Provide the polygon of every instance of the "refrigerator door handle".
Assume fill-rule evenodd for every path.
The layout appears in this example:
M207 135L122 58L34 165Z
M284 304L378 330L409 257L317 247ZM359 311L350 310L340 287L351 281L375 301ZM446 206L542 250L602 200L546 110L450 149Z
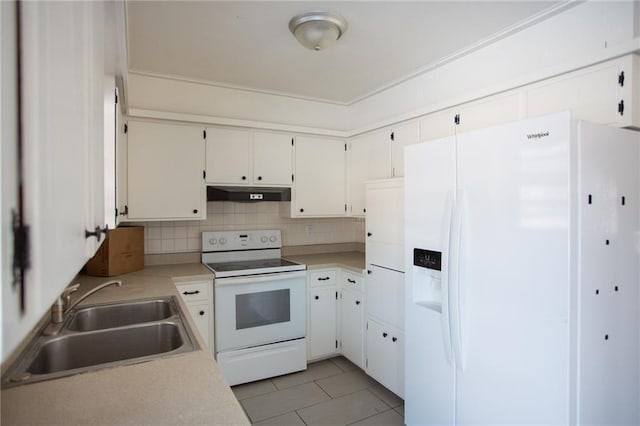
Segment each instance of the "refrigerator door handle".
M446 196L444 213L443 218L443 234L442 238L443 244L442 256L441 285L441 293L442 297L441 302L441 323L443 340L446 360L451 365L455 365L455 361L453 352L451 336L450 299L449 269L450 261L450 243L454 204L453 194L452 191L448 191Z
M458 190L456 196L456 200L452 217L451 236L449 251L450 254L448 276L449 274L449 292L450 298L449 302L452 346L453 354L456 366L460 371L464 371L465 361L463 347L463 329L461 306L462 291L461 274L461 263L462 239L464 214L466 203L466 195L464 190Z

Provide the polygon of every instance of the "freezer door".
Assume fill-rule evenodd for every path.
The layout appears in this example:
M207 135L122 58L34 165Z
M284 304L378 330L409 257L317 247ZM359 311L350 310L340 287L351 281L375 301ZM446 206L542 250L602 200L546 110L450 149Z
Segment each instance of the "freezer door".
M459 135L457 139L457 200L453 226L458 234L452 243L456 279L452 279L452 345L458 362L456 424L463 425L568 424L569 356L569 234L571 122L567 113Z
M455 160L454 138L449 138L408 146L405 150L405 318L405 421L407 425L454 425L454 363L452 358L449 332L448 309L446 282L441 276L447 272L414 265L414 249L442 253L446 253L455 182Z

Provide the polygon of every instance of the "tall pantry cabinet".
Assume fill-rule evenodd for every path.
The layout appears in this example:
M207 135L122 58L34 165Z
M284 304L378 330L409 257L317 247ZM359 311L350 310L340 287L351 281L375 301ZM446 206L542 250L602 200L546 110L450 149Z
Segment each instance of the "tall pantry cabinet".
M365 369L368 374L399 396L404 397L404 269L403 244L404 238L403 179L390 179L378 181L373 181L366 184L366 206L367 210L366 233L366 264L367 270L365 291L366 305Z

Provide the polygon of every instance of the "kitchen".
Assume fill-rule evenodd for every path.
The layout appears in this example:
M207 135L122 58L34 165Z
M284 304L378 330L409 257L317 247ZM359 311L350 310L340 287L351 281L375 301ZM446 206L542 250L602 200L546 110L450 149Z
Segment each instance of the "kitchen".
M123 116L130 132L145 131L137 123L158 123L164 129L191 130L201 155L195 155L198 184L197 204L186 213L198 215L197 220L183 220L165 204L145 210L152 202L150 188L160 181L165 195L173 189L172 204L187 193L171 187L159 179L173 171L170 157L162 164L159 153L129 146L128 166L119 172L139 175L124 177L129 194L119 190L112 209L101 209L87 184L75 198L59 188L73 188L76 182L88 182L102 189L102 181L83 166L61 177L60 164L85 164L87 169L103 160L80 139L68 142L68 150L37 145L38 133L23 128L25 139L35 141L35 148L26 148L25 183L38 189L27 193L26 206L38 206L23 213L32 233L31 269L25 269L27 282L53 281L58 284L25 293L26 314L20 314L21 292L13 283L10 207L16 203L11 192L12 148L3 142L3 360L46 314L51 304L95 250L101 233L79 245L55 231L76 233L80 222L89 231L110 221L99 220L99 213L128 212L122 223L144 225L145 265L173 263L200 264L201 232L261 229L282 229L282 255L302 254L300 246L338 252L363 252L366 240L364 180L402 176L402 150L389 141L409 144L553 112L570 109L575 117L616 127L638 127L638 50L639 3L561 2L523 6L499 4L500 8L513 7L512 15L502 10L506 21L477 33L452 19L450 31L460 30L461 39L445 59L420 60L392 78L383 75L377 84L358 93L353 78L326 85L310 84L303 68L288 79L292 86L278 86L278 66L269 62L279 55L266 48L253 52L255 62L265 64L262 78L273 85L264 89L246 77L241 83L222 85L223 75L208 79L196 74L181 78L171 63L187 63L194 58L169 59L158 72L149 65L163 56L172 43L156 43L173 18L192 23L204 18L206 31L235 23L218 10L221 22L211 22L216 12L188 11L180 3L168 3L159 12L150 12L143 3L105 4L105 10L56 11L54 6L25 7L22 15L41 23L71 15L96 20L93 27L77 29L91 34L105 15L104 32L112 59L109 71L116 79ZM251 203L207 201L201 171L206 170L206 182L244 185L260 175L238 174L239 183L217 179L208 166L203 138L208 146L219 130L236 131L238 156L256 164L263 154L253 154L251 142L260 135L282 134L296 139L292 157L308 147L308 157L292 158L295 175L291 201ZM351 25L336 45L321 52L311 52L298 45L286 26L291 17L312 5L274 3L237 10L223 2L240 25L254 13L269 18L267 8L287 16L275 39L287 44L287 53L306 59L280 58L283 63L309 62L325 75L348 76L328 68L343 60L350 42L358 39L358 16L366 14L353 3L339 9ZM41 83L38 113L43 115L61 99L84 99L85 94L58 83L84 81L92 92L104 93L103 84L92 83L79 71L65 75L27 74ZM81 116L89 124L77 133L96 131L97 116L80 109L64 112L72 117L50 131L72 131ZM317 145L337 144L331 167L319 160ZM34 53L25 57L24 70L35 64L65 70L65 64L48 63ZM47 47L46 34L22 34L34 49ZM5 61L11 54L10 38L3 36L3 94L7 90ZM62 55L87 67L87 58L73 58L78 45L61 50ZM10 7L3 4L3 32L12 29ZM43 195L53 184L65 203L61 205ZM319 179L331 190L302 191L302 183L313 189ZM3 108L3 123L12 121L11 109ZM11 127L3 125L3 140L11 140ZM104 296L117 297L117 288L104 289ZM63 40L75 40L75 32L58 36ZM383 3L377 15L392 15ZM73 378L90 382L91 373ZM148 183L138 174L157 176ZM221 71L240 73L217 63ZM466 4L469 15L481 12ZM61 272L57 264L66 264L71 267ZM232 57L222 49L218 57ZM93 212L86 212L88 204L95 206ZM207 48L194 45L193 52ZM83 46L91 57L91 46ZM145 197L135 196L141 189ZM358 269L365 270L364 259Z

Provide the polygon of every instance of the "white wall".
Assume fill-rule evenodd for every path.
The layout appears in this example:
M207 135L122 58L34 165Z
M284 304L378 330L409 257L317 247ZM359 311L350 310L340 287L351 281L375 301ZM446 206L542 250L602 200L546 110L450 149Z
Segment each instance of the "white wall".
M250 91L222 87L200 83L130 73L128 83L128 108L139 109L252 121L290 125L321 129L346 130L348 126L348 113L347 106Z
M406 119L534 82L595 63L628 52L626 48L639 31L633 18L638 16L639 3L628 1L593 1L580 4L550 18L469 54L449 62L391 88L351 105L350 110L350 129L355 130L381 124L390 124L399 119Z

